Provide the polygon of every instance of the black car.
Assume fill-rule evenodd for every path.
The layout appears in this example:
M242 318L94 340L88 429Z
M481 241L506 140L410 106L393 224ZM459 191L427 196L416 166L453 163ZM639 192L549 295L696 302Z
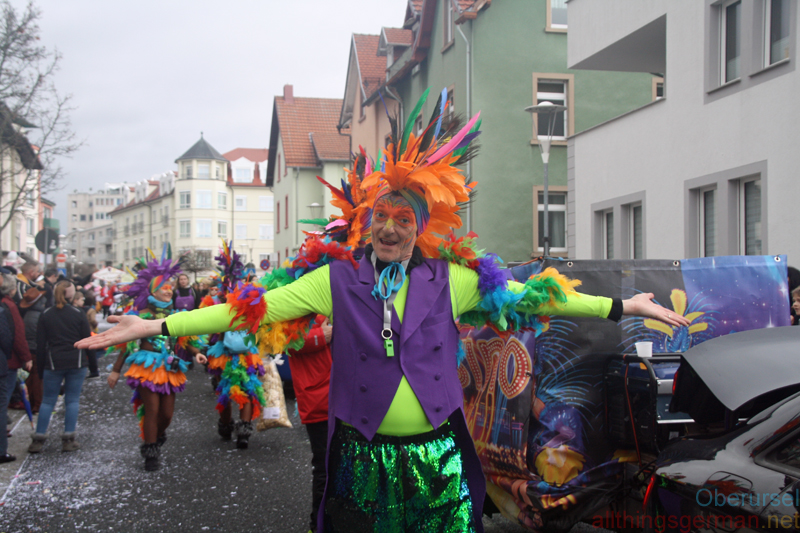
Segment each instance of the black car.
M800 328L782 327L737 333L705 342L685 352L674 388L673 407L687 411L695 421L691 435L670 442L659 451L645 496L640 524L647 531L749 531L800 530Z

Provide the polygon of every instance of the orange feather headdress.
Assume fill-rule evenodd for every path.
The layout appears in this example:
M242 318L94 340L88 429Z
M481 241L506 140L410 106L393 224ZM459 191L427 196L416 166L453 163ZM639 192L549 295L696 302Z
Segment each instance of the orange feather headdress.
M395 192L402 194L412 205L417 215L418 234L416 243L425 257L438 257L438 248L443 239L452 229L461 227L460 204L468 201L475 182L468 184L460 169L455 167L455 163L462 163L472 154L468 150L470 144L480 133L480 112L456 133L453 124L442 126L447 100L447 91L443 89L427 127L419 137L411 132L427 98L429 88L422 96L410 114L403 131L398 134L395 124L390 144L384 151L380 165L362 181L361 186L366 192L365 202L371 209L380 197Z

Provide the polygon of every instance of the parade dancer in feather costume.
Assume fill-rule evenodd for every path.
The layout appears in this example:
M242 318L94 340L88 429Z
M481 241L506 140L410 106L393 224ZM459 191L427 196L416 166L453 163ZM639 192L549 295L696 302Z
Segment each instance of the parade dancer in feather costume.
M134 391L132 402L140 425L143 441L140 451L145 460L145 470L151 471L159 469L160 448L166 441L166 429L170 424L174 411L175 394L184 390L186 381L185 372L193 355L202 364L206 357L198 353L201 345L197 337L186 337L176 338L157 333L142 338L138 343L134 341L116 345L110 351L119 349L119 354L107 379L109 386L113 389L120 377L120 372L125 362L131 365L126 373L127 383ZM125 289L126 295L132 299L132 307L127 314L146 320L161 320L173 313L172 303L173 289L170 280L180 273L180 266L165 257L165 252L159 262L150 250L151 260L138 272L136 280Z
M220 378L215 389L219 398L216 407L220 415L218 423L218 431L223 440L231 440L234 430L237 438L237 448L246 450L254 428L252 420L258 417L266 401L260 379L266 371L255 343L239 330L225 333L211 335L207 353L209 373ZM233 242L228 243L223 241L221 252L216 258L221 276L218 296L214 302L204 301L201 307L226 302L226 296L236 290L243 275L243 266L239 254L232 249ZM238 404L240 420L234 425L232 418L232 403Z
M329 231L347 227L350 246L368 242L359 261L329 236L308 238L289 268L270 273L259 285L244 286L227 297L228 304L171 316L163 323L171 334L193 334L238 328L257 335L262 352L279 353L301 345L312 312L332 319L332 370L330 382L327 487L318 518L319 531L364 532L479 532L486 488L483 472L464 417L462 388L458 377L459 337L456 321L487 324L502 332L537 327L550 315L592 316L618 320L623 314L647 316L677 327L688 322L652 301L653 294L640 294L624 301L576 293L576 284L551 268L523 283L508 281L494 256L477 250L474 234L457 238L449 232L461 226L458 205L469 200L473 187L455 166L471 155L470 142L479 134L477 116L462 129L443 123L446 90L433 108L430 123L419 138L411 132L427 97L427 91L409 115L404 129L393 123L391 141L376 165L361 154L355 168L363 201L358 205L348 182L333 198L348 203L350 213L330 222ZM161 326L143 324L134 318L122 318L120 326L76 344L89 348L135 337ZM368 228L358 212L370 212Z

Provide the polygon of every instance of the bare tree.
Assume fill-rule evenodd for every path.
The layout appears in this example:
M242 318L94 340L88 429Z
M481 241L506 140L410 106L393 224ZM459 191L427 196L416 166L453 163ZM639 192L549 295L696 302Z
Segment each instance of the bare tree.
M81 146L71 128L69 114L72 110L71 96L60 95L52 81L62 56L55 50L51 51L40 44L40 29L37 25L42 13L31 0L19 14L8 0L0 0L0 232L6 227L26 201L57 189L62 171L57 158L70 155Z
M186 272L194 274L194 279L196 282L198 273L212 271L214 267L212 252L209 250L186 249L181 251L180 255L181 265L181 269Z

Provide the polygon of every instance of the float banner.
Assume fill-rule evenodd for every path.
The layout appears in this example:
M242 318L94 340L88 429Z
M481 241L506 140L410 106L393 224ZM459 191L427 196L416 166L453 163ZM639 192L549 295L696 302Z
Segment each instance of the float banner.
M459 369L467 420L486 475L488 494L504 515L533 530L566 529L605 506L613 497L612 490L620 481L624 462L637 462L636 450L620 449L606 437L603 400L603 358L597 354L634 353L634 342L653 341L653 353L678 353L706 340L738 331L790 325L786 256L733 256L675 260L593 260L579 261L543 260L512 268L510 273L520 282L550 266L569 277L583 281L578 292L625 299L640 293L653 293L656 302L691 321L688 327L672 328L657 320L623 316L619 323L595 318L553 317L537 338L532 331L500 336L488 328L463 330L461 335L466 355Z

